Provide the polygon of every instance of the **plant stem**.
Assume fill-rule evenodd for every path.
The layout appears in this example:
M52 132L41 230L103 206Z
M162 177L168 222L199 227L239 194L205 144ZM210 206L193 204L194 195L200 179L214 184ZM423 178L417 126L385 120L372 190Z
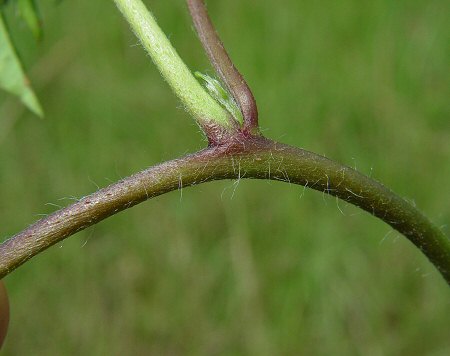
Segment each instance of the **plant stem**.
M258 113L255 99L249 87L242 76L232 62L209 17L203 0L187 0L187 4L200 40L213 66L240 108L244 118L244 132L248 132L253 135L257 135L259 131L258 124Z
M251 178L277 180L306 186L340 198L361 208L378 217L404 235L423 252L442 274L446 281L450 284L450 240L413 206L382 185L348 167L339 164L317 154L282 144L260 137L246 138L236 137L225 145L210 147L195 154L163 163L126 178L42 219L0 245L0 279L32 257L59 241L108 217L148 199L175 190L214 180Z
M221 128L231 130L232 124L228 112L224 109L211 97L194 77L186 65L179 56L157 23L153 16L140 0L114 0L117 6L146 50L149 54L163 76L175 93L181 100L185 107L194 117L203 128L207 127L205 131L209 131L207 126L214 126L213 132L216 132L218 126Z
M209 96L195 79L177 54L150 14L140 0L114 0L153 59L163 75L186 106L201 125L210 140L210 147L195 154L160 164L124 179L42 219L0 245L0 279L31 258L55 243L108 217L148 199L176 189L220 179L238 179L247 178L280 180L309 187L340 198L357 206L376 216L404 235L422 251L442 274L450 285L450 240L413 206L382 185L350 168L339 164L319 155L272 141L260 136L258 131L256 103L249 88L230 60L207 15L203 0L187 0L193 19L201 40L216 69L237 102L244 116L244 129L237 128L225 110Z

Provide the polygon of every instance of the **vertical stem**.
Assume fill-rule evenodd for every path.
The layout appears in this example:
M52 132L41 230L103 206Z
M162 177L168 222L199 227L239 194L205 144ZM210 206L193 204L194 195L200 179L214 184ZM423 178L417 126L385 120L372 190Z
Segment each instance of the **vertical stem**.
M200 40L214 68L240 108L244 118L244 131L254 134L258 134L258 113L255 99L249 87L242 76L232 62L219 37L209 17L203 0L187 0L187 4Z
M151 57L163 76L175 93L181 100L186 108L202 126L212 122L220 127L231 129L231 121L226 110L221 107L204 89L194 77L186 65L180 57L156 22L153 16L147 9L141 0L114 0L116 5L130 25L135 34Z

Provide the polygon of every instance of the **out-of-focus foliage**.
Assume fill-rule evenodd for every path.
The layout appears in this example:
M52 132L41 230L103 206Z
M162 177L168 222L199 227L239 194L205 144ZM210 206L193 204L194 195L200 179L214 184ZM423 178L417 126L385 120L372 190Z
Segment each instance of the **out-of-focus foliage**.
M2 16L0 15L0 87L12 94L18 96L23 103L25 105L38 116L44 115L38 101L23 70L22 66L13 46Z
M241 180L216 182L171 193L142 204L105 221L62 242L27 263L5 279L11 306L10 330L1 356L18 355L373 355L449 355L450 290L443 279L413 245L373 217L322 193L285 183ZM448 5L443 0L330 0L306 1L210 0L207 5L233 60L254 91L265 136L321 153L374 177L414 203L448 233L450 218L450 176L448 50ZM36 46L24 22L11 23L11 32L46 111L46 120L37 120L10 96L0 96L0 233L2 239L26 227L39 217L116 180L157 163L204 147L200 133L144 52L111 1L64 1L57 7L52 1L42 2L46 33L41 44ZM179 52L192 69L212 74L181 0L152 0L147 3Z
M21 15L26 22L28 26L32 32L36 40L40 40L42 37L42 25L37 5L35 0L17 0L19 10Z
M5 18L2 12L2 7L8 3L4 1L0 4L0 88L20 98L23 104L37 115L42 117L43 113L42 109L30 85L28 78L24 72L22 64L15 48L9 32L8 26L6 26ZM36 39L40 39L42 32L36 4L34 0L17 0L17 6L21 15L28 25L33 34Z

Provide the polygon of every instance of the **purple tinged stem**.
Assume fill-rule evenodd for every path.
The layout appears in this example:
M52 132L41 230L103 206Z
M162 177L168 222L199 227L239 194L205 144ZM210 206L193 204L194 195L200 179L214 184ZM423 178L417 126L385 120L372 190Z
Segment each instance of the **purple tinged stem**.
M240 108L244 118L243 132L251 135L255 135L259 134L258 121L258 113L255 99L248 85L231 60L220 39L209 17L203 0L187 0L187 5L200 40L211 62L217 73L225 85Z
M31 258L59 241L108 217L153 197L175 190L214 180L248 178L277 180L306 186L352 203L382 220L404 235L424 253L450 284L450 239L413 206L382 185L354 170L314 153L275 142L262 137L245 138L241 133L226 144L210 147L197 153L157 165L122 180L81 199L77 202L50 215L37 222L0 245L0 279Z

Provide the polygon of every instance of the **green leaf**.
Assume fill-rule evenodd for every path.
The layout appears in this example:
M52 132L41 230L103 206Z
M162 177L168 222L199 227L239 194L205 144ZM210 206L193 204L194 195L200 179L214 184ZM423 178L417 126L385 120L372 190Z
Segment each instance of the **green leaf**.
M32 32L36 40L40 40L42 36L42 29L41 22L37 6L35 0L18 0L18 5L20 13L23 18Z
M29 108L34 113L40 117L43 117L43 112L37 98L32 90L28 79L24 73L19 59L15 51L2 16L0 13L0 88L1 88L10 93L19 97L23 104Z

